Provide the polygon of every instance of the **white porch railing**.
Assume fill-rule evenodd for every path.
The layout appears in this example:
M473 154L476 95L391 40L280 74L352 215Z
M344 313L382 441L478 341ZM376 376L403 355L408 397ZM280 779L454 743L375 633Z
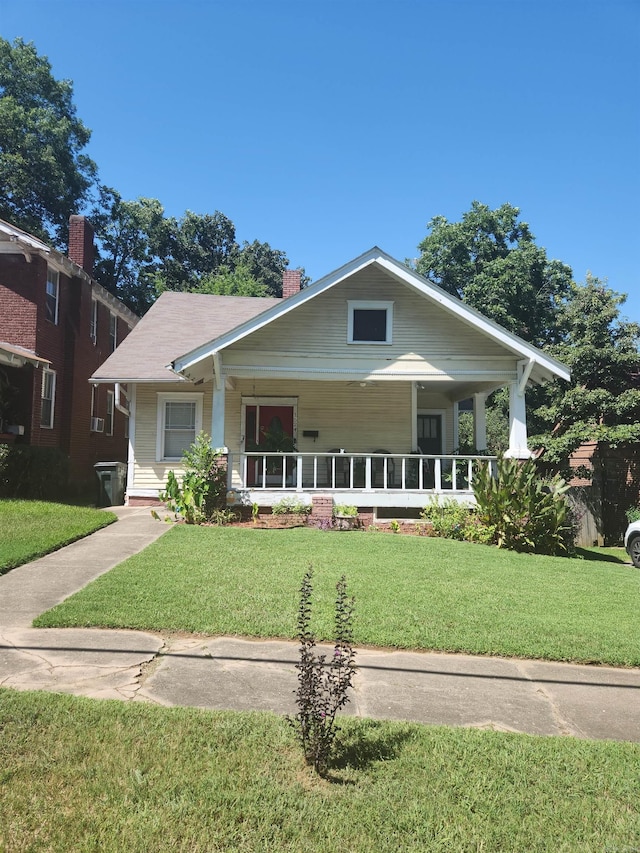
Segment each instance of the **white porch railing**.
M473 473L479 464L495 464L496 456L427 455L411 454L354 453L251 453L229 454L228 479L229 488L257 490L285 490L308 491L329 489L343 491L399 491L472 493Z

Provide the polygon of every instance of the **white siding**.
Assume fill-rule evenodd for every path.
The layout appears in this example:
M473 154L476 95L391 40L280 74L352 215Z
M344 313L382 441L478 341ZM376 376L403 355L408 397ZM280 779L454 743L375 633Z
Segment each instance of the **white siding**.
M180 383L165 383L161 384L138 385L136 395L135 455L134 464L134 489L162 489L169 470L182 470L179 462L156 462L157 411L158 393L173 392L191 392L196 391L204 393L203 408L203 430L210 434L211 424L212 388L211 383L195 388L192 384Z
M301 351L309 355L316 354L347 359L355 357L396 358L408 353L414 353L423 358L450 356L502 356L510 354L504 348L435 304L395 280L382 269L366 269L269 325L233 345L228 351ZM389 345L347 344L348 300L369 299L394 301L393 323L393 343Z

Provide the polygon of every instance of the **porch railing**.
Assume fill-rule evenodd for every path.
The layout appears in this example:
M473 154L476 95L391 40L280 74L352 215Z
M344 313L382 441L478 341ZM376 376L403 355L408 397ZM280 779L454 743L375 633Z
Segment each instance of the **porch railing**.
M496 456L480 456L360 453L250 453L229 454L229 487L253 490L273 490L284 489L302 491L329 489L341 491L373 491L384 490L471 493L474 472L480 464L494 465Z

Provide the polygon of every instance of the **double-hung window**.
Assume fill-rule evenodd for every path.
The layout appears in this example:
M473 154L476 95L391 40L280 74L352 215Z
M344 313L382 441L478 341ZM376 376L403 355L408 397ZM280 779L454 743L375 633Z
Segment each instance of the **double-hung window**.
M110 313L109 318L109 329L110 351L112 352L116 349L117 343L117 317L114 313Z
M41 412L40 421L41 427L51 429L54 424L55 397L56 383L56 372L45 368L42 373L41 400Z
M347 342L351 344L388 344L392 343L393 315L393 302L376 300L348 300L348 333Z
M58 271L48 267L47 276L45 302L45 316L47 320L58 325L59 303L59 275Z
M107 392L107 406L106 411L107 415L106 420L106 431L107 435L112 436L114 433L114 392L109 390Z
M189 448L202 428L202 401L203 395L199 393L162 393L158 395L157 461L164 461L181 460L183 452Z
M98 301L92 297L91 302L90 330L90 339L95 345L97 341L98 315Z

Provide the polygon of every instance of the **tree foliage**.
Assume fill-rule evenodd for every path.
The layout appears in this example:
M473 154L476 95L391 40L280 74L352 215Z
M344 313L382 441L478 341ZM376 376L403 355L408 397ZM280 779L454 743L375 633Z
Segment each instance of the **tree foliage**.
M38 56L35 46L18 38L12 43L0 37L0 217L31 233L62 247L66 243L69 216L82 208L95 182L97 171L95 163L82 152L90 138L90 132L77 117L71 81L54 79L48 58Z
M531 428L538 433L531 440L531 445L544 448L544 460L562 467L573 450L586 441L602 442L614 447L624 443L640 441L640 324L621 318L620 309L626 297L612 290L600 279L589 276L584 285L572 285L571 297L559 313L559 327L563 329L563 340L550 349L550 353L570 367L571 383L558 380L537 390L531 397Z
M285 253L257 240L240 246L236 240L234 223L220 212L202 215L187 211L182 218L167 217L159 200L141 198L135 201L124 201L115 190L101 186L99 203L92 213L100 255L95 266L95 278L137 313L143 314L163 290L249 296L282 296L282 274L289 264Z
M436 284L497 322L505 328L537 346L557 341L556 312L568 295L572 276L571 269L561 262L548 259L545 250L537 245L528 225L519 220L520 210L507 203L493 210L475 200L460 222L449 222L444 216L436 216L428 224L430 232L419 246L421 255L417 262L417 271Z
M112 293L122 300L137 314L144 314L157 296L156 278L159 262L156 250L165 221L163 208L158 200L142 198L135 201L124 201L116 191L102 186L100 192L100 205L93 210L92 220L99 243L99 254L94 269L94 277Z

